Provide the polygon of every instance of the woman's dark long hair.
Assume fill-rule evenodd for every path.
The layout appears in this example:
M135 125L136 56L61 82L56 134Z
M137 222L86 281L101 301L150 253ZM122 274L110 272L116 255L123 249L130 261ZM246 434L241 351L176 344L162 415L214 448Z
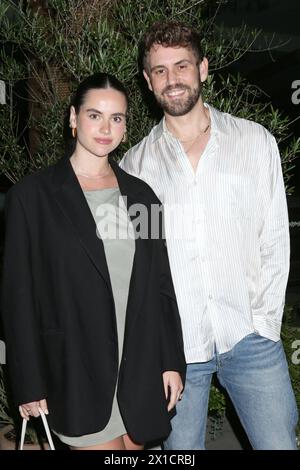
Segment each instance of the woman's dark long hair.
M85 99L86 94L93 89L106 89L110 88L120 92L125 96L126 101L128 106L128 95L126 90L123 84L115 77L107 73L96 73L96 74L89 76L82 81L79 85L76 91L72 97L67 111L64 120L64 128L63 133L65 148L65 157L69 159L74 152L76 144L76 138L73 137L71 129L69 125L70 114L70 110L71 106L74 106L76 114L78 114L81 106Z

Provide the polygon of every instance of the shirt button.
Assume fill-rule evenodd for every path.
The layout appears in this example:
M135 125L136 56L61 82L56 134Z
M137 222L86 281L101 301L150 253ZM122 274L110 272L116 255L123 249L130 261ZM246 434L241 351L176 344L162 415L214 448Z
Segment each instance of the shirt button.
M213 298L211 294L209 294L208 297L209 300L213 300L211 299Z

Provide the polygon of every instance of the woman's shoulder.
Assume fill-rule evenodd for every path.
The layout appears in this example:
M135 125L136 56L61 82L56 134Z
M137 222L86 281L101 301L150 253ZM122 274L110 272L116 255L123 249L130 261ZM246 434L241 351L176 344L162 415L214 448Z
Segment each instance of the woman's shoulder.
M47 181L51 176L53 172L54 165L48 167L36 170L36 171L27 174L14 184L9 190L7 194L9 196L21 196L30 194L34 194L40 188L44 186Z

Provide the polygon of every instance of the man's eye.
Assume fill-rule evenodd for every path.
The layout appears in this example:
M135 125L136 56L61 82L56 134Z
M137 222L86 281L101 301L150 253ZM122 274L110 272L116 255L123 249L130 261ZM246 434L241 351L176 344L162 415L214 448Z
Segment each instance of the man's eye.
M97 114L91 114L88 116L92 119L98 119L99 117L99 115Z
M164 69L158 69L156 72L156 74L160 75L164 73Z
M119 123L123 122L122 121L122 117L118 116L116 116L113 118L114 122Z

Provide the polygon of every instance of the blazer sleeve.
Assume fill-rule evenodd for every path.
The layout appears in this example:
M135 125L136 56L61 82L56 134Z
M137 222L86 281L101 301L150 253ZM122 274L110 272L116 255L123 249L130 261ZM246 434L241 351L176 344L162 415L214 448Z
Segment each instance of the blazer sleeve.
M34 296L32 270L32 243L30 237L29 225L23 205L13 188L7 193L5 206L6 230L2 279L2 315L6 348L6 355L13 393L16 404L22 404L41 399L46 397L46 387L43 377L42 351Z
M179 312L170 269L166 245L164 239L159 239L160 249L161 266L160 281L160 292L162 313L160 322L161 344L163 367L163 371L177 371L181 374L183 382L185 378L186 366L185 359L181 323Z

